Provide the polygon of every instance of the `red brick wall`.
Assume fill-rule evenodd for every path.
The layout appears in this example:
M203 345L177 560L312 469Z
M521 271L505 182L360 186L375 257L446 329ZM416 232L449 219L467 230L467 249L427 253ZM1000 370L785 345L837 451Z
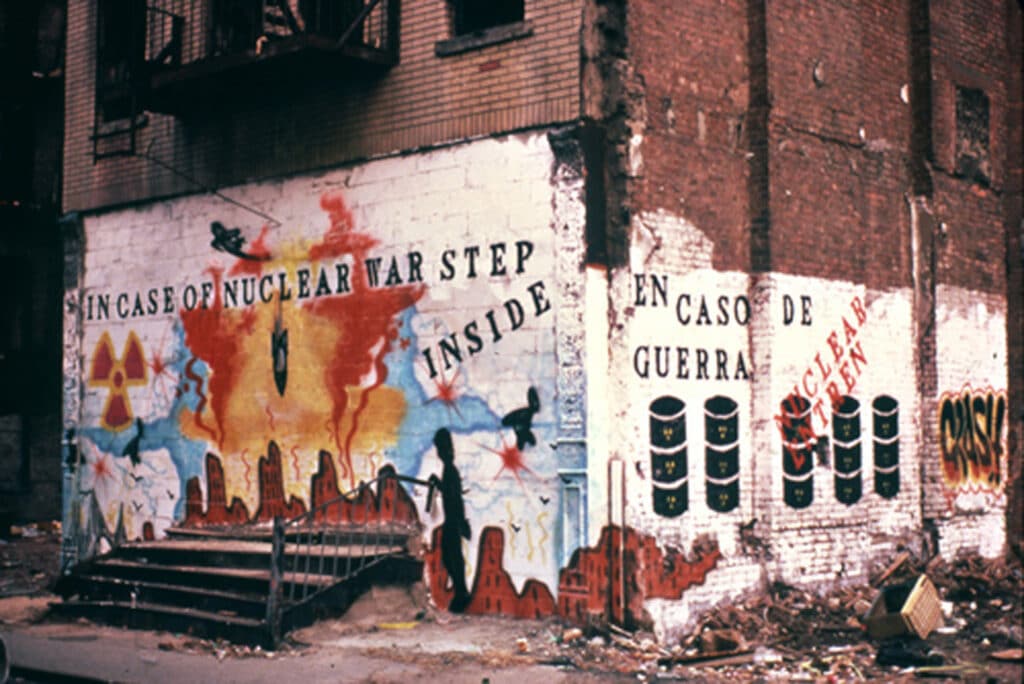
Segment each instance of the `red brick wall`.
M907 196L911 188L911 3L880 1L810 7L794 0L767 3L765 12L769 111L767 139L758 141L749 89L758 46L751 50L753 5L745 2L685 3L651 0L628 6L629 54L645 89L643 168L635 186L634 209L665 209L682 215L715 240L715 267L743 269L749 265L748 233L758 199L750 188L752 152L768 143L771 271L850 280L872 287L905 287L911 284L911 248ZM999 197L1005 184L1008 135L1006 2L930 3L934 201L937 222L947 222L948 233L939 246L937 281L989 292L1004 292L1003 221ZM992 188L953 178L956 84L983 88L990 99Z
M216 187L311 170L361 158L464 138L577 119L579 112L579 40L581 0L525 0L525 19L534 30L531 36L446 57L435 56L435 42L452 37L447 4L441 0L401 2L400 63L378 81L317 84L306 92L284 97L271 86L252 104L229 102L208 114L189 120L151 113L135 145L209 187ZM94 100L96 1L68 3L68 22L64 209L84 210L202 189L154 163L135 156L93 161L91 140ZM189 3L199 9L203 3Z
M642 175L635 188L637 209L664 209L681 214L699 228L713 230L716 238L715 267L726 269L746 269L750 260L746 236L749 224L747 184L748 173L746 119L749 96L748 78L746 1L678 3L671 0L652 0L629 5L628 22L630 54L645 88L646 106Z

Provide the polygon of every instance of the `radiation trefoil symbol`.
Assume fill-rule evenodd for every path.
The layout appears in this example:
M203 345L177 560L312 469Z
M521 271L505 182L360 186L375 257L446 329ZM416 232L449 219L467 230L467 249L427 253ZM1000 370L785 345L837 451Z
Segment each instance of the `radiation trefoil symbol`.
M101 426L111 431L120 431L131 425L134 417L128 393L128 387L147 384L147 368L141 343L134 332L129 332L121 358L115 356L114 346L108 333L104 332L96 345L89 376L89 385L96 387L107 387L109 391L100 419Z

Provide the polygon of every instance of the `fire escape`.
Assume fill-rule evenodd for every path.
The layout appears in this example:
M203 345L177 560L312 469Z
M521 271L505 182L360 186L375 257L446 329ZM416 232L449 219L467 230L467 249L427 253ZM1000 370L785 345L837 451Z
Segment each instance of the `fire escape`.
M96 106L93 140L94 158L135 154L136 132L146 124L145 111L185 117L215 109L223 101L239 102L278 93L284 88L331 79L377 78L398 62L399 0L210 0L204 3L187 0L98 0Z

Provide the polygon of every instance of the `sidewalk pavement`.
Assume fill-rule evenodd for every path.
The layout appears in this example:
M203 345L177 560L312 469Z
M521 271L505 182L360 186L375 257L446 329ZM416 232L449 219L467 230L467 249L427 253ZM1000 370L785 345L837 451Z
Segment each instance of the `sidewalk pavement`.
M541 622L496 618L439 615L430 620L368 625L327 620L292 634L292 644L274 653L195 639L185 635L110 627L82 621L0 624L0 636L6 644L13 676L29 671L28 681L37 681L30 672L44 672L89 682L147 683L168 681L241 683L330 682L400 682L419 681L458 684L543 682L549 684L568 682L636 682L635 675L583 673L540 662L528 652L521 652L521 639L537 644L548 637L550 627Z

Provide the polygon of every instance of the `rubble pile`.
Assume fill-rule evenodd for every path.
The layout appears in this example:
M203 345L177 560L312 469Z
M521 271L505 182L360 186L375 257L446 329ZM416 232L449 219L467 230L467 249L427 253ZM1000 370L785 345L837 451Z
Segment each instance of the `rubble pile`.
M997 559L963 556L950 561L937 556L925 559L904 550L876 568L867 584L843 586L822 594L780 583L710 610L688 634L672 643L659 642L652 633L628 631L612 625L583 628L562 624L553 618L543 621L508 620L493 626L493 618L450 614L432 607L422 611L419 601L385 600L387 593L369 592L367 615L322 624L319 645L303 642L298 633L277 652L168 634L158 649L211 654L218 659L298 657L355 631L351 636L362 653L372 653L371 632L388 635L381 656L393 660L408 660L438 672L464 662L495 668L513 668L521 664L544 664L568 671L621 674L637 680L744 681L909 681L923 676L939 681L1024 682L1024 572L1019 558ZM0 623L36 622L22 617L26 607L17 602L45 594L57 570L60 547L59 523L20 527L0 543ZM448 644L480 637L480 625L490 624L491 641L479 647L445 651ZM882 610L890 634L895 623L897 635L881 639L874 618ZM400 633L412 644L436 642L435 649L393 647ZM928 610L925 627L910 619L904 632L898 632L905 613L915 617ZM920 586L927 587L926 599L910 607Z
M552 627L529 638L529 654L538 662L581 670L633 673L640 679L719 681L778 679L791 681L898 681L926 677L941 681L1022 681L1022 663L1024 575L1019 560L985 559L968 555L949 562L937 556L926 562L902 552L889 564L880 568L868 585L842 587L823 596L781 583L772 584L766 592L719 607L707 614L693 631L675 644L658 644L651 633L629 633L612 626L602 633ZM869 631L864 619L885 587L912 584L923 575L932 581L941 600L942 618L924 640L911 632L893 638L875 639ZM518 651L525 652L521 639Z
M58 521L45 521L21 526L13 525L4 530L0 538L0 597L35 595L49 590L52 586L59 569L61 527Z

